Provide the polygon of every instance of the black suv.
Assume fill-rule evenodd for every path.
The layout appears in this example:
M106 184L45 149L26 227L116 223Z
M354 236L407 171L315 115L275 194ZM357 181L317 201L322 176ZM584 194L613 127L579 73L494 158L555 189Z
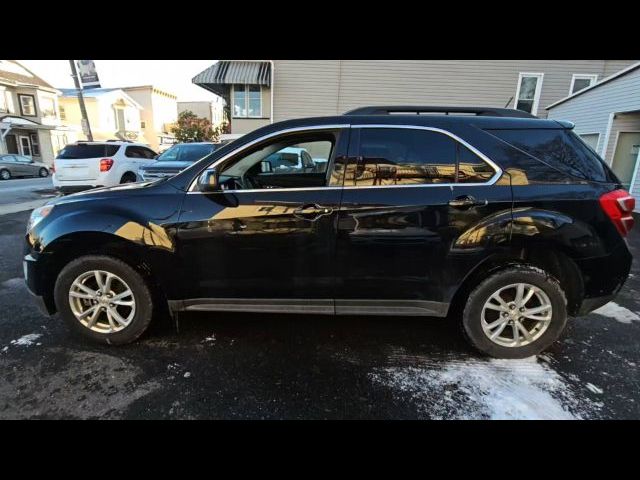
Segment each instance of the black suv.
M155 312L167 305L170 311L228 311L449 317L461 320L464 334L477 349L495 357L519 358L536 354L553 343L563 331L568 317L582 315L612 300L629 275L631 256L624 238L633 224L634 201L600 157L573 133L571 123L539 119L511 109L428 107L367 107L339 116L286 121L263 127L221 148L170 179L89 191L55 200L32 213L26 237L24 268L26 283L48 313L58 311L71 328L103 343L118 344L134 341L145 331ZM307 162L270 163L278 152L294 152L297 159L303 152Z

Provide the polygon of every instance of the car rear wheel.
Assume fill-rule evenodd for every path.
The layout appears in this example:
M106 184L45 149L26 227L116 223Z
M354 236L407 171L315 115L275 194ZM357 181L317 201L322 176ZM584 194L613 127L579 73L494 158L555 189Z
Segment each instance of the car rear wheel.
M42 167L39 171L39 176L45 178L43 177L47 177L49 175L49 171L46 168Z
M557 340L565 328L567 317L565 295L558 281L543 270L525 265L499 271L480 283L469 296L463 314L463 329L467 338L475 348L488 355L499 358L523 358L538 354Z
M97 342L111 344L125 344L135 341L147 328L152 318L153 306L152 295L146 283L139 273L122 261L108 256L84 256L73 261L63 268L56 282L54 294L57 308L62 317L71 329Z
M0 171L0 179L4 180L8 180L11 178L11 174L8 170L4 169L3 169L1 170Z

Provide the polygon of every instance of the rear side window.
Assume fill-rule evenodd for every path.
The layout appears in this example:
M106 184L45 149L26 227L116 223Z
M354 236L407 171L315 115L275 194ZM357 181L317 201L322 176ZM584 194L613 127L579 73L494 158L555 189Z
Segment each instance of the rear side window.
M516 129L512 130L490 130L489 132L518 149L554 168L566 174L588 180L606 182L615 181L609 169L594 151L592 150L572 132L564 129Z
M494 169L468 148L447 135L437 132L415 129L362 128L360 135L360 160L355 166L355 170L348 172L346 182L358 186L429 184L452 183L484 183L490 180L496 173Z
M448 136L436 132L408 129L362 128L360 135L360 159L354 173L353 184L359 186L400 185L445 183L455 182L456 158L456 142Z
M77 145L68 145L58 153L57 159L76 159L91 158L110 157L116 154L116 153L120 147L119 145L101 144L81 144Z

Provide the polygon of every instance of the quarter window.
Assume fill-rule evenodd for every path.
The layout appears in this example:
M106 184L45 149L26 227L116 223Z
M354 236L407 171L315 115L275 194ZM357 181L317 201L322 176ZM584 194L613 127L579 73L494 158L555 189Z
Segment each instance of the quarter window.
M26 116L36 116L35 97L31 95L18 94L18 98L20 105L21 111L21 115Z
M543 77L543 73L520 73L516 95L516 109L536 115L540 96Z
M234 117L244 118L249 117L262 117L262 107L261 103L262 97L260 85L251 85L235 84L233 89L234 93L233 112Z

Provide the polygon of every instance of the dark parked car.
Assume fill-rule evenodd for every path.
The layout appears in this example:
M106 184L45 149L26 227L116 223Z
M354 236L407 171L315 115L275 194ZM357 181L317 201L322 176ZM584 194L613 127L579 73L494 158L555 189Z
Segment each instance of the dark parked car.
M156 161L148 165L141 166L138 171L138 181L147 181L174 176L197 161L213 152L220 145L210 142L198 142L196 143L184 143L174 145L156 157Z
M16 154L2 154L0 157L0 180L8 180L14 177L47 177L50 173L49 168L46 164L34 161L34 160L28 157Z
M58 199L33 212L26 237L24 268L27 284L47 313L58 311L70 327L101 343L120 344L135 340L144 332L158 308L168 305L170 311L226 311L450 317L462 323L464 334L477 349L492 356L514 358L534 355L552 344L564 329L568 315L580 316L608 302L617 294L630 272L631 256L624 238L633 224L634 201L600 157L572 132L572 125L506 109L427 107L366 107L341 116L286 121L263 127L220 149L170 179L95 190ZM305 150L319 168L272 168L268 163L275 153L295 148Z

